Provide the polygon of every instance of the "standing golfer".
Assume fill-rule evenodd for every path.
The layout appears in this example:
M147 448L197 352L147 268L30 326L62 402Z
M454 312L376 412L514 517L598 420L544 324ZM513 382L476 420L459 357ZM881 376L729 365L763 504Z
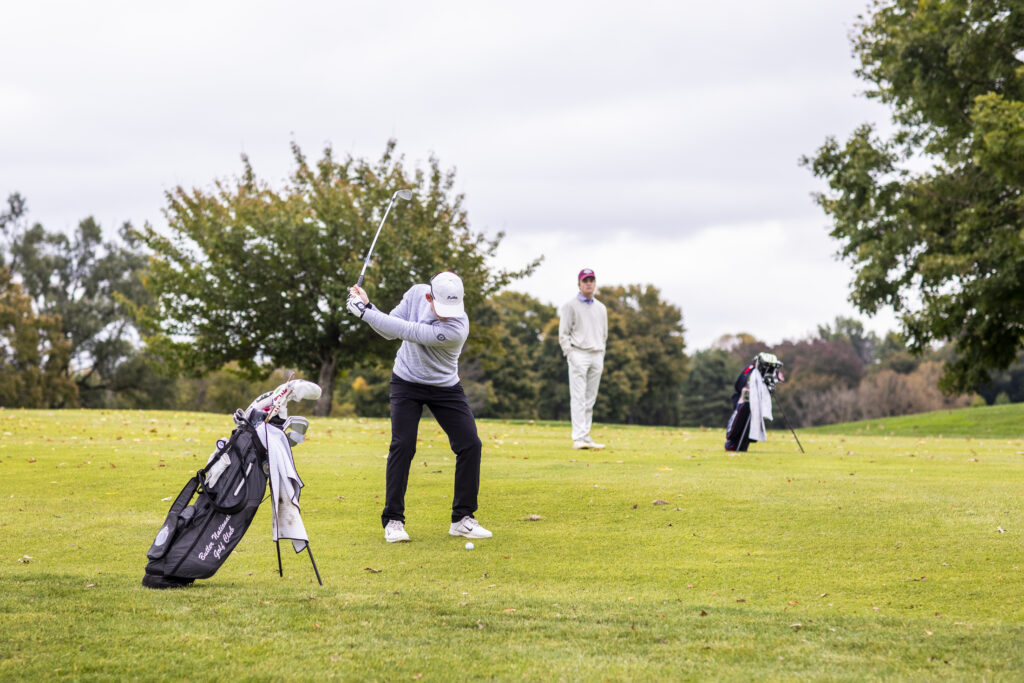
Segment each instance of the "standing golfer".
M595 299L596 279L593 270L585 268L578 273L579 293L560 309L559 343L568 362L573 449L602 449L605 445L595 443L590 435L593 410L597 395L601 377L608 330L606 306Z
M402 339L394 364L390 390L392 436L386 470L386 497L382 520L386 542L403 542L411 540L404 527L404 501L411 463L415 453L418 428L424 404L428 407L448 437L456 459L450 535L477 539L491 537L492 533L481 526L472 516L477 508L482 444L478 436L476 424L458 376L458 360L469 331L469 322L464 309L464 288L462 280L454 273L445 271L435 276L429 284L416 284L406 292L401 302L388 315L371 305L364 290L359 285L351 287L347 310L365 321L385 339Z

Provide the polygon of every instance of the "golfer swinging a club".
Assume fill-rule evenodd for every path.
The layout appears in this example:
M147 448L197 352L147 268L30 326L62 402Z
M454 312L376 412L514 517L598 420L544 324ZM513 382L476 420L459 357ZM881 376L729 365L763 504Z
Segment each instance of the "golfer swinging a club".
M446 271L435 275L429 284L416 284L405 293L401 302L388 314L372 306L365 291L358 285L352 286L347 303L348 310L366 322L383 338L404 340L396 355L390 387L390 399L392 434L386 470L386 498L382 518L386 542L405 542L411 539L404 527L404 501L411 464L415 453L418 428L424 404L428 407L448 437L456 459L450 535L476 539L492 537L492 533L480 525L472 516L477 509L482 445L478 435L475 420L459 380L458 360L469 331L469 322L464 309L464 288L462 280L454 273Z

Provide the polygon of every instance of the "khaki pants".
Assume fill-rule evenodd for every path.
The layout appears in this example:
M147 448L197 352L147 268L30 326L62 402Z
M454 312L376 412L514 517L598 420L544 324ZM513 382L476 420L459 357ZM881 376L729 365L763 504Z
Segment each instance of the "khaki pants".
M588 437L591 429L593 409L597 395L603 368L604 351L589 351L573 348L567 357L568 363L571 406L572 437L574 441Z

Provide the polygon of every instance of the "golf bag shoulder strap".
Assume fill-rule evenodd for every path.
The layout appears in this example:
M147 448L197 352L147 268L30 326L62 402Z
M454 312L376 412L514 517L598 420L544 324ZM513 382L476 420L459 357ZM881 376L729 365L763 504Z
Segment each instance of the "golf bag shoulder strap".
M187 482L172 505L169 512L175 514L180 514L183 509L189 504L200 484L201 479L203 475L203 471L201 470Z
M236 514L244 508L247 502L243 482L251 474L253 469L259 469L257 476L265 476L262 470L263 464L267 459L267 452L260 440L255 428L247 423L242 423L232 434L229 440L219 450L216 458L229 457L231 462L212 487L204 485L201 493L207 496L214 509L225 514Z

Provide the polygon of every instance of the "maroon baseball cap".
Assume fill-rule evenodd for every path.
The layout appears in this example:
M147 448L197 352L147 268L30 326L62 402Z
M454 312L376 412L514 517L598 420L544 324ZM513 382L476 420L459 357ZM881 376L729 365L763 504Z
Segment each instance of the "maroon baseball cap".
M578 277L578 281L582 281L585 277L595 277L596 278L595 274L593 270L588 268L584 268L579 272Z

